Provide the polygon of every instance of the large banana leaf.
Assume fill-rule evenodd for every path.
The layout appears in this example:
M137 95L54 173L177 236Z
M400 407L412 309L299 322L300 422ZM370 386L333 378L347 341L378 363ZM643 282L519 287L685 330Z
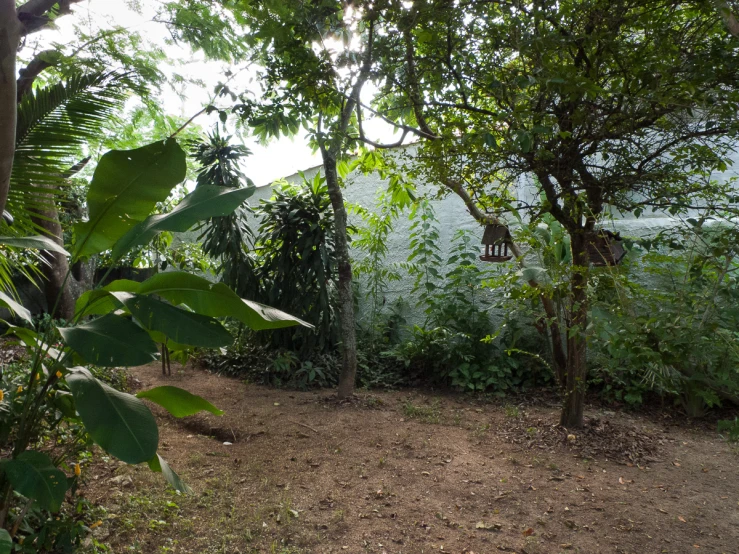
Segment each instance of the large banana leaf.
M162 473L166 481L176 490L184 494L192 494L193 490L173 471L165 460L158 454L147 463L153 472L158 472Z
M58 328L66 344L70 347L89 363L105 367L125 366L129 367L141 365L154 361L158 352L157 346L151 339L146 331L132 322L122 317L112 314L108 314L89 322L72 327Z
M162 333L168 338L180 344L197 347L216 348L230 345L233 341L233 336L215 319L173 306L149 296L132 294L127 292L111 292L128 310L145 329Z
M68 483L64 472L55 467L51 460L47 455L40 452L28 450L20 454L17 458L3 462L0 467L15 491L28 498L37 502L39 507L56 513L60 508L68 488Z
M215 415L220 416L224 413L206 400L183 389L171 386L161 386L155 388L140 392L136 396L139 398L145 398L163 407L174 416L178 418L186 417L203 411L207 411Z
M173 138L128 151L110 151L103 156L97 166L87 193L89 220L75 225L76 242L73 251L73 258L86 257L109 249L135 225L147 218L158 202L164 201L175 186L184 180L186 172L185 153Z
M254 302L242 299L228 287L221 283L213 283L201 277L182 272L164 272L145 280L138 289L138 294L157 294L174 305L185 304L197 314L215 317L234 317L253 330L275 329L297 325L312 326L300 319L273 308Z
M178 205L169 213L150 216L145 220L134 227L122 238L118 241L113 249L112 258L118 259L137 246L147 244L157 233L165 231L178 232L185 232L197 222L213 217L229 215L248 198L253 194L255 187L239 189L226 188L217 186L200 186L180 201Z
M66 380L74 397L76 406L85 427L93 440L105 451L125 462L131 464L147 462L156 455L159 437L156 421L148 407L140 400L129 394L120 392L97 380L86 369L79 368L67 375Z

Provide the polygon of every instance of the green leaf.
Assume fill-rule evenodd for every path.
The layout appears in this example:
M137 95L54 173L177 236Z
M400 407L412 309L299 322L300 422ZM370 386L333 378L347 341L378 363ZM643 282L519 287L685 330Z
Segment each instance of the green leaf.
M0 292L0 306L5 306L12 312L32 325L33 325L32 315L29 310L28 310L19 303L14 300L9 296L1 291Z
M156 294L175 305L184 304L198 314L214 317L234 317L253 330L273 329L293 326L298 324L311 327L311 325L295 317L273 308L254 302L242 299L223 283L213 283L201 277L182 272L168 272L155 275L141 284L137 292L141 294Z
M74 397L77 410L87 431L95 443L107 452L125 462L131 464L147 462L153 458L158 447L159 433L154 417L148 407L141 401L132 395L118 391L96 379L85 368L79 368L66 376L66 381Z
M75 225L76 242L73 257L86 257L109 249L136 224L146 218L159 202L164 201L175 186L184 180L186 172L185 153L173 138L128 151L110 151L103 156L97 166L88 190L87 201L89 212L89 220Z
M35 451L25 451L16 458L2 463L1 467L10 483L16 491L27 498L35 500L41 508L55 512L59 510L64 499L68 486L67 478L63 472L54 466L50 458L45 454Z
M125 318L112 314L108 314L91 321L77 326L58 329L66 343L89 363L105 367L124 366L131 367L145 364L155 360L158 353L157 347L145 330Z
M178 491L184 494L192 494L194 491L173 471L165 460L158 454L147 462L151 470L155 472L162 473L166 481L174 488Z
M0 529L0 554L11 554L13 546L11 537L7 530L3 529Z
M172 386L161 386L145 391L139 392L136 396L139 398L145 398L165 408L169 413L178 418L186 417L202 411L207 411L220 417L224 412L218 409L206 400L183 389Z
M75 312L80 317L91 315L104 315L121 307L121 304L116 297L110 294L111 291L121 291L134 292L138 290L140 283L131 280L121 279L112 282L101 289L96 289L85 292L80 296L75 305Z
M113 292L112 295L122 302L125 306L144 328L162 333L167 337L180 344L210 348L216 348L230 345L233 341L233 336L215 319L176 307L148 296L137 295L126 292Z
M185 232L198 222L208 218L229 215L254 193L255 187L237 189L208 185L201 185L188 195L169 213L150 216L145 220L134 227L122 238L118 241L113 249L112 258L118 259L137 246L147 244L157 233L165 231L178 232Z
M0 244L18 248L32 249L53 251L54 252L69 256L69 254L64 248L48 237L42 236L14 237L0 236Z

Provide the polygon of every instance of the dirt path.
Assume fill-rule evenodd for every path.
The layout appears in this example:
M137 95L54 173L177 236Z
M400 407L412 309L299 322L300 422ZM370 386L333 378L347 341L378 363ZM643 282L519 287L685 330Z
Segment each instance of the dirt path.
M196 491L196 496L175 495L149 469L102 462L88 469L89 498L107 508L95 536L115 552L234 553L492 553L496 552L543 553L574 552L685 553L690 552L739 553L739 454L713 433L692 431L626 415L592 412L604 441L617 436L638 446L613 460L597 454L592 433L568 438L553 426L558 415L555 408L523 408L476 404L464 397L436 397L405 393L361 393L357 402L336 406L328 392L296 392L266 389L187 368L172 377L163 379L156 364L131 371L132 383L143 388L171 383L206 397L227 413L222 417L198 416L178 421L155 409L161 428L161 454ZM581 458L581 453L593 450L595 459Z

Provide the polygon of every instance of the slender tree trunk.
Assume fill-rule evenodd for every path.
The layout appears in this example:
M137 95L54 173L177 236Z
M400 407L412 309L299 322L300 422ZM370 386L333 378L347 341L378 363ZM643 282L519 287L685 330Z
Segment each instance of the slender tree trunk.
M541 302L546 315L547 321L546 325L549 331L549 338L551 342L552 354L552 358L557 385L561 388L565 387L567 379L567 355L561 331L558 314L556 308L552 299L542 293L540 297Z
M588 303L587 298L588 265L589 261L586 251L587 240L584 230L578 230L570 233L573 259L573 273L570 286L571 290L570 320L567 329L567 370L563 405L560 422L563 427L576 428L582 427L584 422L583 415L587 376L587 364L586 357L587 349L586 336Z
M347 214L338 177L336 157L322 147L323 166L326 182L335 218L335 253L337 258L338 272L338 308L342 349L342 369L339 377L338 398L343 399L352 395L354 391L357 366L357 354L354 303L352 291L352 272L347 235Z
M16 58L22 27L16 14L15 0L0 0L0 217L5 208L7 201L15 149L17 115Z
M66 256L62 254L43 250L43 256L47 263L41 264L40 268L45 278L45 297L47 305L47 311L53 318L61 318L69 321L73 318L75 309L75 299L71 289L71 275L68 276L69 268L69 262ZM63 247L63 233L55 200L50 193L45 200L44 208L36 210L36 215L32 217L33 221L43 229L44 234Z

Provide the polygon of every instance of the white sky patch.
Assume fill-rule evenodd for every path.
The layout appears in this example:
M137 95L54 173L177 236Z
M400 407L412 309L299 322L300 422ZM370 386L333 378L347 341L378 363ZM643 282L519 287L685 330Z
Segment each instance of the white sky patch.
M46 48L52 43L70 44L77 43L75 26L83 27L92 37L102 30L118 26L137 32L149 43L160 48L173 60L188 60L184 66L176 63L158 68L167 75L179 74L189 79L201 80L206 84L205 88L189 84L176 91L166 86L162 91L162 105L168 114L188 119L210 102L215 85L228 79L225 74L227 69L238 74L229 81L229 86L236 91L249 89L256 93L258 88L254 83L255 71L241 71L222 62L206 60L201 52L192 52L185 44L173 45L168 30L163 23L152 21L159 2L146 1L138 2L142 13L137 13L121 0L88 0L71 6L74 13L60 18L56 29L49 29L34 35L21 53L22 57L29 58L36 49ZM280 138L264 146L249 138L243 142L254 154L244 162L245 173L259 186L270 184L274 180L321 163L320 154L311 152L305 131L292 138ZM386 142L394 142L398 138L391 127L365 111L364 126L368 138ZM218 122L217 114L203 114L195 120L206 132ZM362 96L367 103L372 96L373 86L368 82Z

